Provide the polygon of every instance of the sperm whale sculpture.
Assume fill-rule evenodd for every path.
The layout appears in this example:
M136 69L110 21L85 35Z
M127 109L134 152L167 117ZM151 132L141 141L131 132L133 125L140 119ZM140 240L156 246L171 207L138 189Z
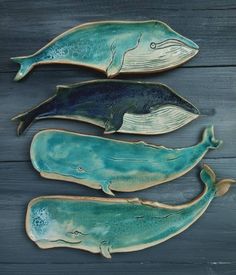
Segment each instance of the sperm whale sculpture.
M14 80L21 80L35 65L54 63L60 63L85 66L99 70L106 73L107 77L111 78L120 73L156 72L170 69L184 63L197 54L199 47L192 41L177 33L164 23L156 20L150 21L139 21L135 22L123 21L105 21L83 24L69 30L55 38L48 44L32 55L12 58L13 61L20 64L20 68Z
M163 84L157 83L132 81L116 80L97 80L93 81L88 81L66 86L57 86L57 91L55 95L34 108L15 117L12 119L20 122L17 129L17 134L21 135L28 126L35 120L51 118L60 118L78 120L94 124L99 126L105 128L105 134L119 132L137 134L164 134L175 130L185 125L198 117L200 113L197 108Z
M211 202L215 197L224 195L235 181L228 179L217 182L214 172L205 164L200 174L202 180L205 186L204 191L190 202L180 205L168 205L153 201L142 200L137 198L131 199L123 199L87 197L53 196L48 196L35 198L29 203L26 216L26 231L30 239L35 242L41 248L66 247L80 249L95 253L100 253L107 258L111 258L111 253L124 252L131 252L147 248L156 245L165 241L184 231L196 221L197 221L206 210Z
M59 130L45 130L40 132L35 135L31 144L30 155L33 166L45 178L55 179L69 181L85 185L95 189L102 189L106 194L114 195L112 191L130 192L143 189L175 179L186 173L190 170L202 159L209 149L216 149L222 142L214 138L213 127L207 127L204 132L202 141L194 146L178 149L171 149L142 142L128 142L108 139L100 137L85 135Z

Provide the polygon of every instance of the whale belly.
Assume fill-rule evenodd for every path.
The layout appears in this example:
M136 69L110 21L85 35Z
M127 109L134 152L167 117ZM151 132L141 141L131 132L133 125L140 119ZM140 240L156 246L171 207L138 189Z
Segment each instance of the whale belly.
M185 125L198 117L198 115L187 111L180 107L171 105L166 105L151 112L147 114L139 114L125 113L123 119L123 123L121 127L117 132L128 133L136 133L149 135L156 134L162 134L173 131Z
M184 43L169 40L161 44L160 47L154 50L147 48L147 44L141 47L138 47L134 50L127 52L124 57L124 60L121 72L142 72L161 71L170 68L175 67L185 62L194 56L197 52L196 50L183 44Z
M116 132L125 133L151 135L162 134L174 131L182 127L198 117L199 115L187 111L180 107L172 105L166 105L154 110L147 114L143 114L125 113L123 117L123 122L121 128ZM83 115L77 115L54 115L50 117L53 118L59 118L68 119L86 122L100 127L105 129L105 120L100 119L98 118L90 117ZM42 120L42 117L38 118ZM50 118L48 115L47 118Z

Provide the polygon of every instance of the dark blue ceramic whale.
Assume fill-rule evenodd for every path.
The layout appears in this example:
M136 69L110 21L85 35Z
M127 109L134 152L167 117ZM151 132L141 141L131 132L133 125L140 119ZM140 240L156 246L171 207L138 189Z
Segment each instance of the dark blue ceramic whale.
M19 136L34 120L50 118L63 118L83 121L97 125L104 128L106 134L115 132L119 132L137 134L161 134L173 131L185 125L199 116L199 110L164 84L146 82L115 80L97 80L93 81L89 81L67 86L58 86L56 95L55 95L29 111L21 114L12 119L20 121L17 131Z

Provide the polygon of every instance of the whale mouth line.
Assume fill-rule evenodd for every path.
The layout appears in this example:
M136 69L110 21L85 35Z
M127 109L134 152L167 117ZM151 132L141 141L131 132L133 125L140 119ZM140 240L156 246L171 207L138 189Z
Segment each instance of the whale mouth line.
M155 43L155 48L152 50L158 50L166 48L173 46L182 46L190 48L195 50L198 51L199 49L196 44L196 47L191 46L186 43L183 42L177 39L167 39L161 42L157 43L153 42Z
M154 134L162 134L166 133L171 132L183 126L197 118L200 115L189 111L188 111L183 108L179 106L166 105L156 109L153 109L150 113L146 114L141 114L125 113L123 119L123 123L118 132L127 133L141 133L146 135L149 134L153 135Z
M72 244L79 244L83 241L71 242L73 241L67 241L62 239L50 240L45 239L41 239L36 241L37 242L46 242L55 243L59 243L63 242L61 243Z
M168 39L159 43L151 42L156 44L155 46L146 48L147 45L138 48L128 52L125 54L121 71L122 73L131 72L148 72L161 71L176 67L184 63L195 56L199 51L198 46L194 47L194 44L188 44L188 41L184 42L180 41L176 39Z

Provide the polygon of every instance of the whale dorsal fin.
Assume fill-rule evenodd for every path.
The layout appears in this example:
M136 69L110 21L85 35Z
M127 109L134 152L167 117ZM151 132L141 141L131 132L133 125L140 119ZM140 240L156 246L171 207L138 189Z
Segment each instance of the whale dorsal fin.
M82 82L69 85L57 85L56 88L56 94L59 95L62 93L68 92L72 90L71 89L80 87L81 86L86 85L92 82L93 81L86 81Z
M71 86L67 85L57 85L56 88L56 95L60 95L62 93L66 93L64 92L70 91Z

